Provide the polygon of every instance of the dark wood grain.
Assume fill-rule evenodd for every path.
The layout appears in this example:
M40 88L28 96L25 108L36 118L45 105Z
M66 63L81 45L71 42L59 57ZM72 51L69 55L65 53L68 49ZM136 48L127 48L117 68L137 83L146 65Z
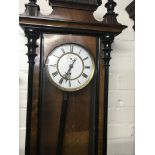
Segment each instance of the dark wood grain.
M99 134L99 100L100 84L100 40L98 37L96 40L96 63L94 79L92 83L92 86L90 87L94 88L91 90L91 98L92 98L91 100L90 115L91 113L90 117L91 121L89 122L91 123L90 128L90 145L89 149L90 147L89 155L94 155L98 154Z
M40 62L39 64L39 68L37 65L36 70L40 69L39 70L39 73L38 72L37 77L38 75L39 74L39 81L37 80L35 80L39 82L38 84L39 89L38 87L39 92L37 93L39 93L38 96L38 108L36 108L38 112L38 114L37 121L38 119L37 126L37 145L36 149L37 147L36 154L39 155L40 155L40 145L41 147L40 143L41 129L41 127L42 123L38 120L41 120L42 116L41 115L41 109L43 102L44 90L43 92L44 88L44 82L43 84L44 79L43 81L44 76L44 72L43 68L44 64L44 40L43 33L41 33L40 38L40 54L38 50ZM39 60L38 61L39 63Z
M98 4L100 0L50 0L50 2L64 2L68 3L69 2L81 4Z
M54 7L69 8L83 10L90 10L94 11L96 10L98 6L102 4L101 0L49 0L49 1L52 6L52 7L56 8Z

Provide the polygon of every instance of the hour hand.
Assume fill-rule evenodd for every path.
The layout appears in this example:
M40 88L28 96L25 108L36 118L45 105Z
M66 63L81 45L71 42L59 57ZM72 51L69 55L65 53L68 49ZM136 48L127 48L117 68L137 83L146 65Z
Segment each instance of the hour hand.
M71 77L71 74L72 73L69 72L65 73L64 78L66 79L66 83Z

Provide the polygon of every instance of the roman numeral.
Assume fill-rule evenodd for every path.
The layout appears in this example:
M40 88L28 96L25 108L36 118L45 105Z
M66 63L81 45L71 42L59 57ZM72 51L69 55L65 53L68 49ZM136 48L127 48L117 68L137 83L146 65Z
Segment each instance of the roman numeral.
M69 87L71 87L71 81L69 79Z
M88 75L84 73L81 75L86 78L88 77Z
M56 58L61 58L57 56L53 54L53 56L58 57Z
M82 50L80 49L79 53L77 54L80 54Z
M63 82L63 78L61 78L59 82L60 86Z
M83 59L83 61L88 59L88 57L87 57Z
M81 84L81 83L78 79L78 83Z
M73 45L70 45L70 52L73 52Z
M62 47L61 49L64 54L65 54L65 51Z
M52 74L54 77L58 75L58 71L54 72Z
M87 69L90 69L90 66L86 66L83 68Z
M58 65L56 64L52 65L49 66L53 67L56 67Z

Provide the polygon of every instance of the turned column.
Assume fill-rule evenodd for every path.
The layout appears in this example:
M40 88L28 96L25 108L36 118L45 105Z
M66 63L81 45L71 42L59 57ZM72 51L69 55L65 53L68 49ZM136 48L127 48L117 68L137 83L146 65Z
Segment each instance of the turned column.
M103 119L103 155L107 155L107 134L108 118L108 92L109 76L109 65L110 67L109 63L111 58L111 54L110 54L112 50L111 47L111 45L114 39L114 34L107 33L106 35L105 33L105 35L101 37L102 45L103 43L103 48L101 50L101 57L104 61L104 105L103 116L104 114Z
M107 137L108 119L108 96L109 78L109 63L111 58L111 54L112 48L111 50L111 45L114 39L115 34L113 33L108 33L108 32L102 36L101 39L104 48L102 50L101 56L104 61L104 100L103 121L103 155L107 155ZM117 16L119 15L114 12L114 8L116 7L117 3L112 0L108 0L108 1L105 5L106 9L107 7L107 12L104 16L103 23L110 25L120 25L117 21Z
M30 155L31 132L31 128L32 106L33 87L33 74L34 70L35 58L37 56L36 52L36 48L39 46L36 44L36 42L39 37L39 31L36 30L31 28L26 28L25 30L25 34L27 38L28 41L26 45L28 48L28 54L27 52L29 66L28 71L28 85L27 102L27 110L26 127L26 133L25 150L25 155Z

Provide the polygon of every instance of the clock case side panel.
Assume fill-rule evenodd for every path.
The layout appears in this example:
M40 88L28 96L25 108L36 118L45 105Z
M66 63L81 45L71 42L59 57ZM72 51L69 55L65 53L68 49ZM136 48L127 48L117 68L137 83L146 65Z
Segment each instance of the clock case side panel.
M97 61L96 62L96 72L92 83L90 84L96 89L91 89L91 93L90 91L91 97L91 101L92 101L90 106L91 114L91 119L89 137L90 137L89 142L89 154L91 155L95 155L96 153L95 154L96 150L98 153L98 149L96 149L98 146L98 135L99 137L98 128L98 119L99 111L98 109L101 102L98 104L95 104L99 102L99 94L98 96L99 90L99 81L98 83L99 77L99 72L100 68ZM37 86L39 86L38 88L39 92L38 93L38 97L35 99L39 101L38 108L38 115L35 115L36 118L37 116L38 125L36 131L37 129L37 143L36 147L37 151L37 155L42 155L43 151L41 149L42 142L40 141L42 137L42 111L44 107L42 107L44 104L44 88L45 86L43 82L45 77L44 78L44 74L47 74L43 71L44 61L44 43L43 34L41 35L40 46L40 55L38 56L40 59L40 66L37 64L36 68L39 68L39 70L35 76L39 78L39 83L38 85L35 81L34 85L37 89ZM96 45L96 49L100 52L99 47L100 46ZM99 60L99 54L95 59L95 60ZM94 127L96 128L95 133L94 132ZM98 38L97 40L97 44L99 42ZM34 155L34 151L33 150L33 155ZM35 143L35 142L36 141L32 142ZM32 149L35 150L35 148Z
M49 85L50 85L50 83L47 78L47 76L45 64L46 60L44 59L46 54L44 44L45 46L45 41L44 32L42 35L42 47L40 53L40 98L39 103L38 124L38 128L37 147L37 155L42 155L47 154L45 155L52 154L56 154L56 149L58 131L59 125L58 123L54 124L55 127L53 128L52 124L48 123L51 122L49 121L54 122L54 118L56 122L59 122L60 113L61 107L60 105L62 101L63 95L54 87L51 88ZM56 102L57 104L56 106L51 103ZM51 132L54 133L51 137ZM52 112L55 111L57 112Z
M102 154L102 139L100 138L102 135L102 125L103 117L102 119L103 113L102 109L103 105L103 97L102 93L103 91L103 87L101 87L102 82L102 78L101 76L103 69L103 67L100 60L100 52L101 42L99 37L96 37L96 54L95 67L95 71L94 78L92 84L91 96L92 100L91 105L91 118L90 135L90 155L98 155Z

